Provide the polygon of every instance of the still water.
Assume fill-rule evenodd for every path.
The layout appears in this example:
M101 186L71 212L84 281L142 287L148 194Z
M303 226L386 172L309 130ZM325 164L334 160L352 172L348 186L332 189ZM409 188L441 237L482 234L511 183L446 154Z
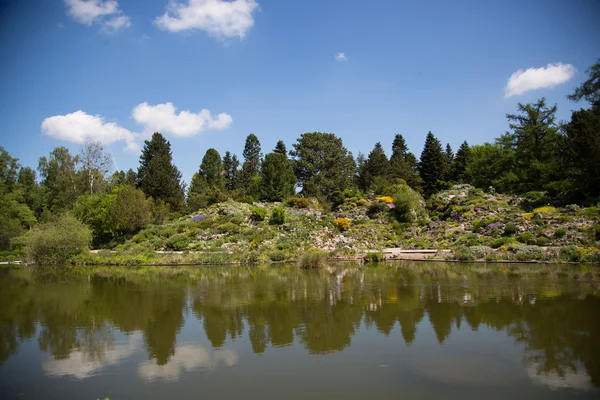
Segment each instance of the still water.
M531 266L397 262L370 266L334 266L318 271L303 271L291 266L273 266L122 270L98 269L60 273L28 269L0 268L0 399L279 399L398 399L463 399L600 398L600 271L594 267Z

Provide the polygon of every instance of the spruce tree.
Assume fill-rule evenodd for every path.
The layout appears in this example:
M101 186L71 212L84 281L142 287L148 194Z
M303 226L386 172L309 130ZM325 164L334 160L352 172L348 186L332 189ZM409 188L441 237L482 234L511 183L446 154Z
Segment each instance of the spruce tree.
M445 168L443 181L450 181L451 179L451 173L453 165L454 159L454 153L449 143L447 143L445 149L444 156L445 154Z
M392 146L392 155L390 159L390 178L393 182L398 179L402 179L410 186L415 189L419 188L421 184L420 178L417 172L417 160L413 153L409 152L405 140L401 134L396 134Z
M232 155L228 150L225 154L222 161L224 173L225 187L228 191L232 192L236 190L238 184L239 166L239 162L236 155Z
M223 167L220 154L214 148L210 148L206 152L203 158L198 172L194 174L190 183L190 187L188 191L188 208L193 212L202 207L224 200L224 192L225 184L223 171Z
M471 150L466 140L460 146L457 152L453 162L450 175L450 179L456 182L465 183L470 183L471 181L470 177L468 174L467 168L471 160Z
M285 144L282 140L279 140L276 145L274 152L277 153L285 155L287 158L287 150Z
M244 162L242 166L242 170L240 176L240 180L241 188L247 193L251 192L251 187L254 177L260 174L261 160L261 149L259 139L253 134L249 134L246 139L245 146L243 152Z
M380 142L375 144L373 150L369 154L366 161L366 187L369 189L374 189L371 187L376 180L380 182L387 181L387 177L389 173L389 162Z
M444 177L446 162L446 158L440 142L430 131L426 138L425 144L421 156L418 168L420 177L423 183L422 185L425 196L428 197L443 187L440 182Z
M155 200L162 201L168 205L172 211L181 211L184 205L184 192L181 180L181 174L172 161L172 153L170 144L161 133L154 133L151 139L144 142L137 175L137 185L147 196L151 196Z

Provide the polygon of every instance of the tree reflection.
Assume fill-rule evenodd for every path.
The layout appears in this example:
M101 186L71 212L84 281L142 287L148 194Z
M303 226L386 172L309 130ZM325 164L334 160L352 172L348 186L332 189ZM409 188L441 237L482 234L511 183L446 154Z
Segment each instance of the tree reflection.
M254 353L263 354L268 348L300 344L310 353L321 354L342 350L351 345L353 336L362 324L387 336L398 328L406 345L414 343L426 317L439 343L443 344L461 327L475 331L483 328L504 331L524 346L523 363L537 374L563 377L574 374L583 365L593 385L600 386L600 330L600 301L597 280L569 280L550 277L543 280L513 278L506 272L483 273L479 270L461 269L437 265L419 264L410 268L385 266L342 268L330 268L318 271L301 271L293 267L251 267L197 269L193 281L99 277L93 274L65 279L40 278L23 271L0 270L0 364L14 353L23 339L35 336L37 321L40 327L37 337L40 349L48 351L55 360L67 359L77 353L91 372L103 363L109 363L131 354L131 349L115 343L115 331L140 335L149 358L158 367L171 363L177 351L177 335L183 326L189 292L193 314L202 322L205 334L214 349L224 347L228 341L248 335ZM64 365L55 365L56 370L68 370Z

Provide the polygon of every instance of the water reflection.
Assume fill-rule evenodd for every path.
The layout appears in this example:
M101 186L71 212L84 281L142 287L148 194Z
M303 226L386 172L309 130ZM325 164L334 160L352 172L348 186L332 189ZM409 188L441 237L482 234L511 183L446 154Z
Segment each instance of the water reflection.
M248 339L254 354L263 354L269 347L301 346L310 354L326 354L346 350L362 327L388 335L398 329L406 346L413 346L427 322L439 344L445 344L451 336L483 329L504 332L523 348L522 362L525 372L533 382L553 388L569 387L583 389L600 385L600 317L599 276L579 268L564 270L557 267L541 266L522 276L514 276L514 270L423 263L328 269L323 271L300 271L293 267L251 267L195 269L172 279L156 276L138 275L116 278L103 272L55 276L40 275L26 269L14 270L0 269L0 365L16 352L25 339L36 338L39 349L48 353L49 359L41 366L48 375L87 378L110 365L121 363L143 348L147 359L137 363L137 375L144 380L177 381L183 371L233 366L240 360L239 352L229 345L239 339ZM428 379L463 384L506 384L517 379L514 372L495 358L464 357L461 368L453 367L451 358L443 359L435 353L424 355L411 367ZM193 331L196 337L177 343L184 325L194 322L201 325L208 347L200 344L202 331Z

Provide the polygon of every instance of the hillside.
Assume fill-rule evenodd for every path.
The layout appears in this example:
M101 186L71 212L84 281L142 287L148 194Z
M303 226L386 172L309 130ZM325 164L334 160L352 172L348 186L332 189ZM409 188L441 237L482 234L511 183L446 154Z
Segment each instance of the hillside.
M327 213L315 199L290 198L286 203L261 203L249 204L231 201L215 204L192 215L161 225L147 227L113 251L103 251L77 257L76 262L80 264L212 263L229 262L275 262L293 260L306 253L317 254L330 259L380 259L385 248L440 250L433 258L466 260L569 261L600 262L600 214L597 207L583 208L574 205L559 209L540 205L534 193L526 198L484 192L467 185L458 185L433 197L426 203L406 185L394 197L348 198Z

